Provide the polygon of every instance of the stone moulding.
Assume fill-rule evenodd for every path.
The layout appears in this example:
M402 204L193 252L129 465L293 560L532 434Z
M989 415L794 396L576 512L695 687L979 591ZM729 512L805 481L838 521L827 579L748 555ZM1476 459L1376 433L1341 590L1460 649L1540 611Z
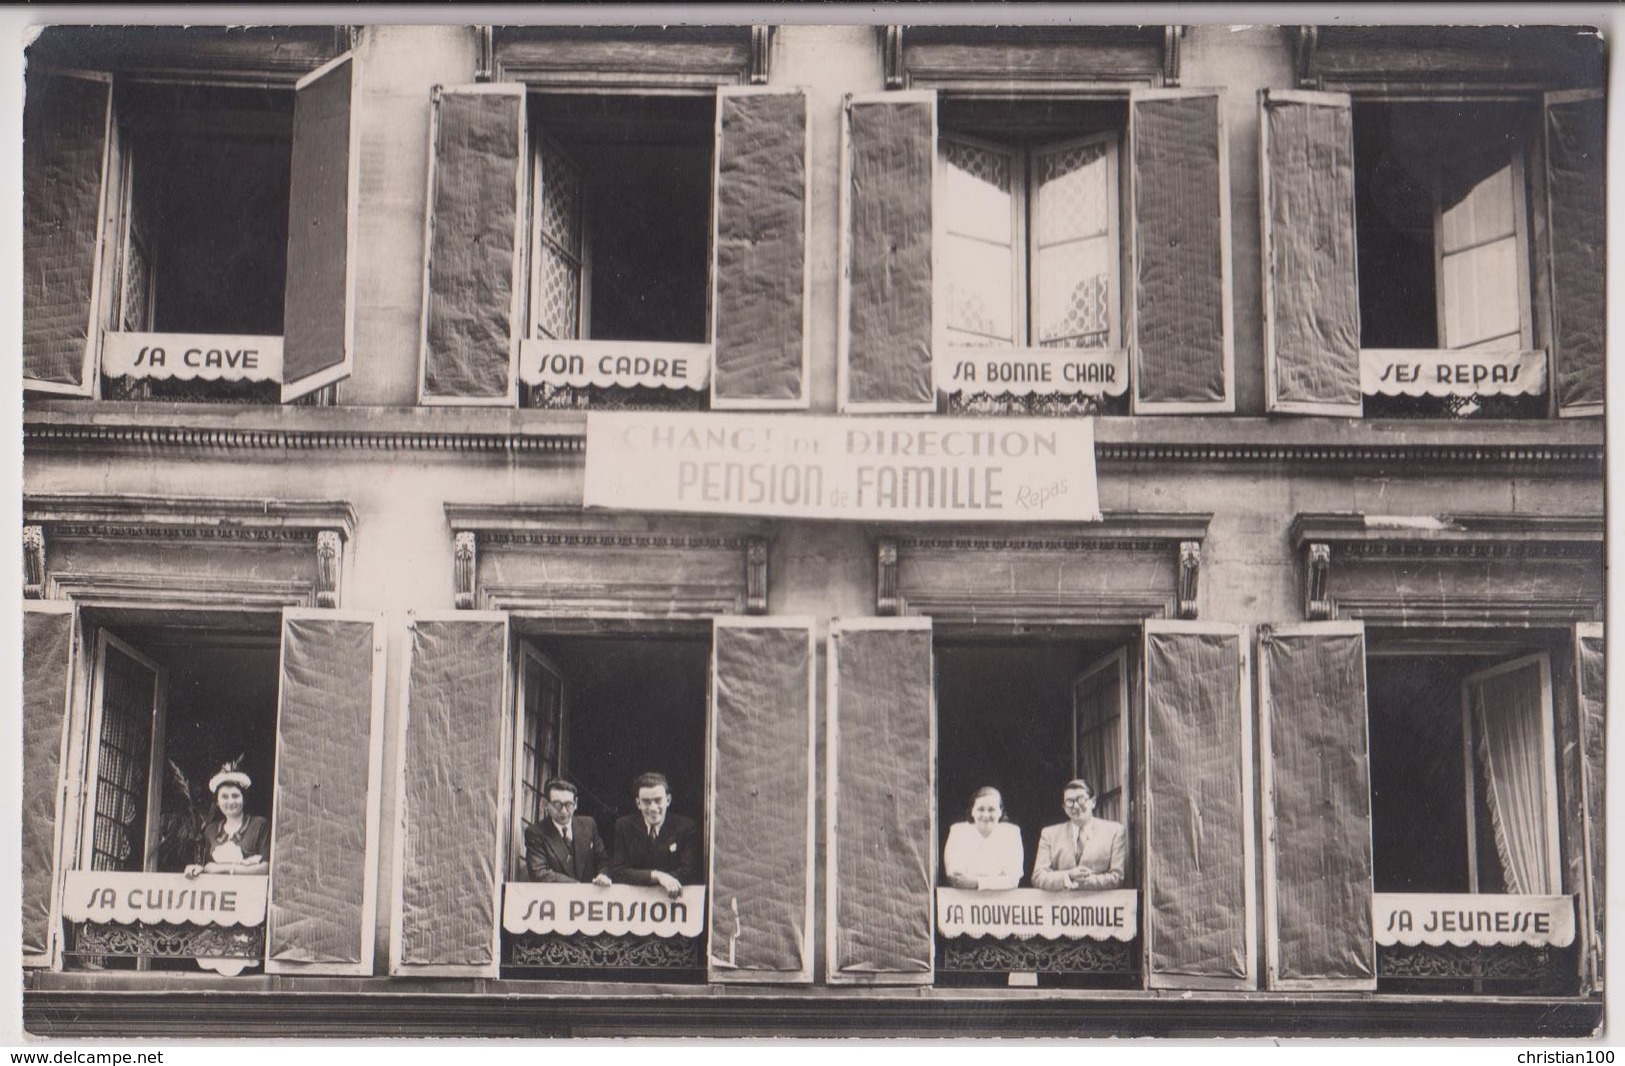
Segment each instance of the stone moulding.
M27 453L100 449L194 453L217 451L350 451L515 455L579 465L586 450L586 413L511 409L308 407L221 408L204 404L32 400L24 414L24 446ZM1457 471L1535 470L1601 478L1605 441L1600 420L1564 420L1499 423L1321 419L1284 422L1248 417L1193 419L1109 417L1095 419L1096 461L1103 467L1138 464L1189 465L1388 468L1398 476L1418 476Z

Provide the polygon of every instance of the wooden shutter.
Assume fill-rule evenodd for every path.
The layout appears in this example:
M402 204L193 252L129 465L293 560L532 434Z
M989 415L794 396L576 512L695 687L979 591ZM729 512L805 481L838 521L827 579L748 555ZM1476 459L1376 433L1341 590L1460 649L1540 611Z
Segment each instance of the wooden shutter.
M808 250L810 229L809 138L805 92L733 86L718 88L712 277L715 349L711 389L712 409L804 409L808 406L807 371Z
M1606 708L1604 628L1600 623L1586 623L1575 626L1575 657L1580 728L1584 869L1581 892L1585 948L1581 964L1583 977L1591 989L1600 993L1604 988L1604 915L1606 895L1605 860L1605 760Z
M1242 626L1155 620L1144 623L1144 663L1147 850L1144 930L1147 942L1147 983L1152 988L1231 989L1255 987L1257 976L1252 740L1249 692L1249 655Z
M74 606L68 601L24 601L22 624L22 792L20 857L23 966L50 966L60 945L55 892L64 792L62 777L64 735L72 687L76 630Z
M1376 977L1372 922L1373 860L1364 631L1359 621L1300 624L1264 632L1259 639L1262 775L1265 810L1266 961L1270 987L1277 989L1375 989Z
M345 53L299 80L296 86L290 181L290 200L285 303L282 399L285 403L352 374L354 356L357 218L359 190L360 132L356 120L356 68L352 53Z
M1547 190L1551 252L1553 340L1553 388L1558 412L1565 417L1603 414L1606 341L1606 305L1605 104L1600 90L1553 92L1545 95Z
M925 618L835 619L829 635L826 791L826 951L829 983L930 983L934 968L933 897L936 852L935 725L930 620Z
M94 394L99 325L95 320L99 287L104 281L96 263L104 231L104 206L107 154L113 127L111 83L108 78L48 73L27 79L23 136L23 388L61 394L87 396Z
M526 111L524 87L515 83L436 88L432 121L429 208L426 231L419 402L427 404L516 404L522 302L525 229Z
M808 983L813 973L814 771L814 626L810 619L727 617L714 621L710 721L710 979L725 982L767 981Z
M1260 157L1267 411L1359 417L1362 408L1351 97L1347 94L1268 90L1260 92Z
M1129 129L1132 256L1131 344L1134 412L1139 413L1229 412L1234 410L1228 168L1222 90L1147 89L1131 92Z
M855 412L931 412L935 406L932 356L935 337L933 225L934 174L936 167L936 100L934 92L912 91L853 96L847 100L842 159L842 262L838 375L840 409Z
M395 927L391 941L391 972L496 977L499 964L499 903L505 786L503 738L506 717L508 632L506 613L462 611L453 616L419 617L408 624L406 680L399 738L398 827L395 854Z
M382 736L385 666L381 615L288 607L283 610L271 879L269 887L267 972L369 975L373 972L381 785Z

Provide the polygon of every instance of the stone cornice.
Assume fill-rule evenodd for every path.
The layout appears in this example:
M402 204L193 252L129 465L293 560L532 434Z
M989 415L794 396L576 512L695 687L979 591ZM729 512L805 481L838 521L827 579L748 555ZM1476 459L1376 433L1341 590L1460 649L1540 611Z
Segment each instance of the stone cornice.
M584 413L510 409L363 407L224 407L215 405L31 399L23 416L25 452L124 449L195 454L225 451L374 451L521 455L577 464L586 447ZM1109 417L1095 420L1096 460L1104 468L1129 464L1380 468L1401 476L1414 473L1513 469L1601 477L1605 434L1600 420L1484 421L1368 420L1320 418L1193 417Z
M23 498L24 525L46 527L54 536L131 537L259 541L276 540L316 542L323 531L336 531L345 541L353 538L357 520L353 506L343 501L272 500L206 497L173 497L132 495L28 494Z

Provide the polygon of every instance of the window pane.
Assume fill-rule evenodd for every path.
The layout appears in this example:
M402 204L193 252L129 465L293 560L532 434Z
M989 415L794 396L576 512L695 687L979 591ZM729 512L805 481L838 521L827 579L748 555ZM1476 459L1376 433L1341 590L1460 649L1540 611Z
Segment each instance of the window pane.
M580 173L551 142L544 139L539 149L541 192L539 260L537 267L539 291L536 328L541 335L554 339L576 339L580 337L580 312L583 268L582 259L582 185Z
M1037 269L1038 343L1046 347L1103 348L1112 346L1112 311L1115 301L1115 263L1117 251L1107 237L1097 238L1039 248Z
M1443 209L1441 223L1443 251L1448 254L1470 246L1512 235L1514 231L1514 213L1513 168L1509 165L1479 183L1458 203Z
M939 260L946 302L946 323L955 343L978 345L1017 345L1016 272L1020 269L1015 250L1015 165L1011 154L990 146L980 146L945 138L939 142L944 165L944 236Z
M1496 347L1517 347L1521 338L1516 237L1509 236L1487 244L1481 244L1444 257L1442 264L1446 344L1449 348L1457 349L1479 344L1493 338L1503 338Z
M1113 209L1111 188L1116 156L1108 142L1100 141L1036 154L1038 198L1037 211L1038 239L1040 246L1062 241L1107 234L1111 227Z
M955 344L1016 344L1011 294L1014 265L1011 249L949 234L944 241L940 261L945 278L947 327L954 335Z
M151 754L151 722L156 676L144 666L109 645L107 649L103 679L103 704L97 775L91 868L99 870L141 870L144 865L149 762Z

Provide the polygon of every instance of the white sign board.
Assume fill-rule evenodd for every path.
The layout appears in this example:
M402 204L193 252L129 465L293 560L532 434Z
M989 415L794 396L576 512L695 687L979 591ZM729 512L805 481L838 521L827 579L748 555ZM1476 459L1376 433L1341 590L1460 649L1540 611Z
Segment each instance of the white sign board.
M282 379L283 355L283 337L275 336L115 332L106 334L103 344L102 369L107 376L154 379L278 382Z
M997 348L942 345L937 347L933 366L936 388L945 392L1003 394L1016 396L1056 394L1066 396L1123 396L1128 388L1128 352L1121 349L1036 348Z
M1484 894L1443 894L1375 893L1373 899L1373 923L1376 942L1381 945L1526 946L1565 947L1573 943L1575 928L1573 897Z
M937 892L937 929L943 937L969 937L1072 939L1131 941L1138 933L1138 892L1130 889L1054 892L1030 888L995 891L985 891L939 888Z
M1546 353L1538 350L1458 350L1362 349L1361 354L1362 391L1367 395L1408 396L1510 396L1543 394L1546 390Z
M700 937L704 931L706 886L684 886L680 895L675 901L660 887L619 884L604 886L590 884L510 882L504 885L503 928L510 933Z
M66 872L62 912L67 921L126 924L143 923L211 924L221 926L259 926L265 921L268 879L265 875L249 876L206 874L188 880L183 874L76 870Z
M1042 419L865 417L627 412L588 412L584 503L589 507L773 517L887 521L1036 522L1100 520L1094 460L1093 423L1088 419Z
M640 387L700 390L707 389L712 350L709 344L529 339L520 342L519 380L530 385L618 387Z

